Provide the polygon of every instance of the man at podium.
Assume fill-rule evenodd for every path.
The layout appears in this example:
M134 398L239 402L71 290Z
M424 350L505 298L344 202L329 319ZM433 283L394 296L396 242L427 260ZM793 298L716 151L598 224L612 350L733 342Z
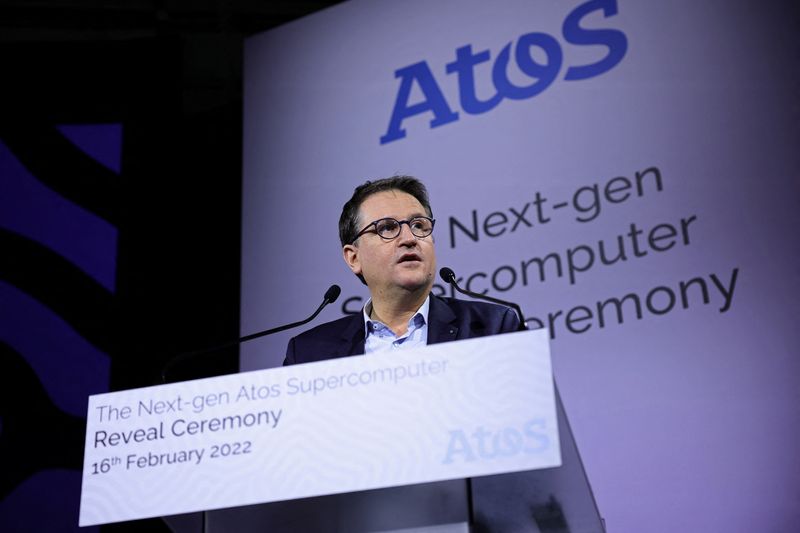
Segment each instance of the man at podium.
M436 262L433 232L435 224L426 189L422 182L412 176L394 176L365 183L355 188L353 195L344 205L339 222L339 232L344 261L351 270L369 288L370 296L359 315L352 315L320 325L291 339L288 345L284 366L346 356L389 352L424 345L515 331L519 329L519 318L510 308L490 303L464 301L432 295L431 290L435 278Z

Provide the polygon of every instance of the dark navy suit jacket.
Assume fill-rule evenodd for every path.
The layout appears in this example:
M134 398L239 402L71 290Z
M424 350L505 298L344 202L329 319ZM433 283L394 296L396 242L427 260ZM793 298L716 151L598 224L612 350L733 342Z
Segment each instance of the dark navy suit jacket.
M465 301L431 295L428 317L428 336L427 343L431 344L517 331L519 327L518 317L512 309L503 306L482 302ZM362 314L356 314L320 325L293 338L289 342L284 365L289 365L364 354L365 348L365 327Z

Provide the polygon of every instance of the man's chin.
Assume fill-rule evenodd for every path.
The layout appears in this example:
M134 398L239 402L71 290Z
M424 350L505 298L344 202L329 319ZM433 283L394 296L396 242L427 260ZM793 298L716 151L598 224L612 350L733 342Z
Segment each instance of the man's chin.
M396 281L398 286L410 292L421 291L419 290L429 291L432 285L432 276L425 275L424 273L419 273L418 275L412 276L404 276Z

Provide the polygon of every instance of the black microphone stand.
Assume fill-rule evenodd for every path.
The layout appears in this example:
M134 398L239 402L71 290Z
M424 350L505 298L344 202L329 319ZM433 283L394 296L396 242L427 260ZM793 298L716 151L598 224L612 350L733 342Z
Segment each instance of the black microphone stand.
M181 353L169 359L162 369L161 374L161 383L167 383L167 375L173 367L187 360L200 355L221 350L258 338L303 325L316 318L325 306L333 302L339 297L341 290L339 286L334 284L326 292L322 302L313 314L306 319L244 336L240 338L218 345L212 347Z
M443 280L455 288L458 292L474 298L485 300L512 308L517 313L519 320L519 331L524 331L528 329L525 318L520 306L513 302L506 301L482 294L463 289L457 284L455 274L453 270L447 267L440 268L440 275Z
M502 300L489 296L462 289L457 283L455 274L453 270L447 267L440 268L440 277L447 283L454 287L458 292L474 298L481 299L509 307L515 310L519 319L518 331L524 331L528 329L525 319L520 306L515 303ZM473 496L471 478L466 478L466 484L468 508L468 513L470 520L470 525L475 527L475 521L473 503Z

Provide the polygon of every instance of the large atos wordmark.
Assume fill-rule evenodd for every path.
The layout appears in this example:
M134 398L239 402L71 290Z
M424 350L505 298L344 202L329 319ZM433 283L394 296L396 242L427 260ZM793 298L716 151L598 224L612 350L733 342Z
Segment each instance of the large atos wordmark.
M470 43L456 50L456 59L446 65L446 74L457 74L461 109L468 114L483 114L495 108L503 99L520 100L531 98L547 89L558 77L563 63L563 52L558 40L549 34L532 31L519 37L514 48L514 58L520 72L532 79L530 84L517 85L510 80L508 74L512 42L508 43L497 56L491 70L492 81L496 91L494 95L483 100L478 97L475 86L475 66L491 60L490 50L474 52ZM426 60L395 70L395 77L401 80L387 131L380 139L381 145L404 138L407 132L402 127L403 120L429 111L434 115L430 123L431 128L457 121L460 115L451 109ZM584 29L580 24L583 18L592 12L600 10L605 18L616 15L618 11L616 0L592 0L580 5L567 15L562 26L563 37L568 43L579 46L603 45L609 50L602 59L590 64L568 66L563 79L570 81L582 80L598 76L614 68L623 58L627 50L627 38L622 31L615 29ZM411 104L409 99L415 81L424 96L422 101ZM546 58L545 62L537 62L530 51L535 48L540 49Z

